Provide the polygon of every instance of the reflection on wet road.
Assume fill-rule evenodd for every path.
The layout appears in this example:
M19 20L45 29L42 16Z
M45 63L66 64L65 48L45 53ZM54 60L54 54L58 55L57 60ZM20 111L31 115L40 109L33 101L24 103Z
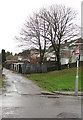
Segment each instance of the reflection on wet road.
M2 100L2 117L5 118L55 118L60 117L59 114L61 113L65 113L61 115L63 116L61 117L65 117L62 115L66 114L66 117L72 116L75 117L81 117L81 101L80 97L74 96L59 96L59 98L48 98L47 96L41 95L41 93L42 89L41 89L32 83L33 82L29 80L19 74L17 74L9 70L4 69L4 71L3 71L7 78L4 80L6 85L6 86L3 91ZM0 97L0 101L1 103L1 98ZM1 107L1 104L0 105Z

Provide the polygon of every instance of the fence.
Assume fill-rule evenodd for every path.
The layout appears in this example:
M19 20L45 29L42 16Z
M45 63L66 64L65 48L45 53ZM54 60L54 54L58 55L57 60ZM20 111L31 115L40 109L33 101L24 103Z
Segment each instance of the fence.
M20 73L26 74L37 73L44 73L56 70L58 70L57 67L57 62L46 62L42 64L36 63L21 63L7 64L9 65L6 64L5 68L6 66L6 68L14 70ZM77 62L73 63L61 65L61 69L65 69L69 68L76 67L76 63ZM79 64L79 66L82 66L83 65L83 61L82 60Z
M47 68L48 73L50 71L58 70L57 67L57 62L46 62ZM76 62L74 63L72 63L61 65L61 69L64 69L76 67ZM83 61L80 61L79 64L79 66L83 66Z
M46 64L32 63L24 63L22 66L22 73L26 73L24 74L29 73L46 73L47 71L47 65Z

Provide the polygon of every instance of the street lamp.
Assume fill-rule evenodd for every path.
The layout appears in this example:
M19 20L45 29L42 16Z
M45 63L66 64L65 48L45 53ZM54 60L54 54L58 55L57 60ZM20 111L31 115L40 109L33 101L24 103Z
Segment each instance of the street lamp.
M77 65L76 78L76 82L75 86L76 84L75 89L75 94L78 95L78 86L79 74L78 76L79 68L79 57L77 57Z
M75 88L75 94L78 95L78 85L79 75L78 74L79 70L79 66L80 54L80 46L83 45L83 43L82 42L78 43L80 42L76 43L75 42L71 44L70 45L70 46L75 45L73 46L77 46L77 49L75 53L74 53L76 56L76 65L77 63L76 67L77 65L76 75Z
M78 76L79 69L79 65L80 53L80 49L79 45L78 45L76 53L75 52L76 57L76 61L77 65L76 64L77 68L76 75L75 88L75 94L78 95L78 86L79 74Z

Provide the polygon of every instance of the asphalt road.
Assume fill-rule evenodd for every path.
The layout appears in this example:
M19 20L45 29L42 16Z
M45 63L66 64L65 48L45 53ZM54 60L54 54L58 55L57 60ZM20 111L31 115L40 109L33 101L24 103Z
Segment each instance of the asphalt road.
M42 89L38 87L30 80L29 80L21 75L22 74L18 74L6 69L4 69L3 72L6 76L6 79L4 80L5 84L6 84L4 89L3 90L2 95L0 95L0 116L3 118L81 118L81 97L79 96L57 96L57 94L55 98L53 98L49 97L49 99L47 95L41 95L41 93Z

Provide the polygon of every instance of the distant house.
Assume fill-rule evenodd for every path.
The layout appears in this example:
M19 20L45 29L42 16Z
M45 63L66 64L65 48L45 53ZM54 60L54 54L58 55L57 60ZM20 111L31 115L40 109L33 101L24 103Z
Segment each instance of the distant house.
M71 53L69 49L68 44L66 45L67 44L62 44L61 47L60 52L61 64L68 64ZM52 46L51 45L46 53L47 61L57 61L57 57L56 56L55 51L54 51Z
M49 52L51 51L49 51L45 53L46 62L47 61L57 61L56 56L54 52L54 51Z
M33 58L37 58L39 55L39 51L36 49L31 49L30 53L30 57Z
M24 58L22 56L18 56L18 60L22 61L21 60Z
M83 61L83 46L82 42L83 44L83 39L79 38L71 41L68 42L66 41L65 40L64 44L61 44L60 52L61 64L64 65L62 64L75 63L76 61L76 55L74 53L76 52L78 44L80 47L80 61ZM40 61L40 55L39 50L33 48L33 49L30 50L30 57L25 59L22 59L22 61L26 61L26 59L30 61L30 63L35 63ZM57 61L57 57L56 56L55 51L54 51L52 46L50 46L46 51L45 55L44 56L45 60L48 61ZM19 60L21 60L21 58L19 55Z
M61 49L61 57L60 55L61 59L61 64L67 64L71 61L70 60L72 53L70 49L68 48L63 48L65 49Z
M76 52L77 48L78 45L80 48L80 61L83 61L83 39L79 38L74 40L73 40L69 42L65 41L65 43L63 44L61 44L60 52L61 64L65 64L72 63L76 62L76 55L74 53ZM49 48L47 54L46 52L47 56L46 54L47 58L47 60L51 60L51 58L55 61L57 61L57 59L54 51L52 46L50 47Z
M83 39L79 38L79 39L74 40L70 43L69 47L70 47L70 49L72 49L73 57L76 59L76 55L74 54L75 53L77 52L77 49L79 49L79 52L80 52L80 61L83 61ZM79 47L79 48L78 47Z
M11 64L16 63L17 63L17 60L6 60L5 62L5 66L8 70L9 69L11 68Z

